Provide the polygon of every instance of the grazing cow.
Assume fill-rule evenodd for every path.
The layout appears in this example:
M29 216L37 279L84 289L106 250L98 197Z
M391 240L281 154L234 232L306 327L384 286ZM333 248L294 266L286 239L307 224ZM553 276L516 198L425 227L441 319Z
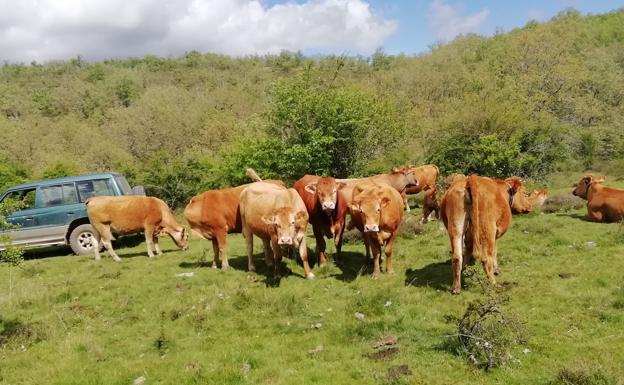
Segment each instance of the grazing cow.
M528 198L533 208L539 208L543 206L548 197L547 192L546 190L534 190L529 194Z
M326 246L325 237L329 238L333 238L336 245L340 243L347 207L345 202L337 192L346 185L342 182L337 182L334 178L328 177L324 178L313 175L306 175L294 183L293 187L300 195L306 207L309 217L309 222L312 226L314 235L316 240L316 251L319 256L319 266L323 266L326 262Z
M248 260L248 269L253 272L255 268L253 260L253 234L262 239L264 247L265 259L268 266L275 264L275 275L278 276L282 258L281 247L287 247L297 250L303 262L306 278L310 279L314 278L308 262L306 242L306 231L309 218L305 204L295 189L262 182L255 182L243 190L240 197L240 210L242 225L242 232L246 241Z
M440 205L440 216L448 232L451 245L453 280L452 294L459 294L461 289L461 268L473 258L480 260L489 279L492 283L496 283L494 275L498 270L496 242L507 230L511 222L511 203L514 195L522 185L520 179L513 179L505 181L473 175L467 177L460 177L456 178L445 194Z
M605 186L601 183L606 179L603 177L594 177L591 175L585 175L577 184L573 194L583 199L587 200L587 212L585 219L589 221L600 222L617 222L624 220L624 190Z
M362 183L354 186L351 207L351 223L362 232L367 251L371 247L374 266L373 277L377 277L380 272L380 255L385 245L386 265L386 272L393 273L392 260L392 248L402 219L404 207L402 197L395 189L388 186L369 183Z
M227 233L240 233L242 228L239 208L240 194L250 184L246 184L237 187L207 191L192 198L184 211L184 215L194 233L203 239L210 240L213 246L214 256L212 267L217 269L217 262L221 259L221 267L225 272L229 267L227 252ZM248 169L246 175L255 181L261 181L259 176L252 169ZM283 185L283 182L275 180L269 180L265 182Z
M421 223L426 223L431 220L431 214L435 213L434 218L439 218L439 201L437 195L437 189L436 185L431 186L427 185L423 190L425 191L423 201L423 207L422 214Z
M407 199L407 195L413 195L425 190L428 185L431 188L436 187L437 179L439 175L439 171L438 167L434 164L429 164L417 167L405 166L413 170L414 174L418 181L418 185L406 187L403 197L405 206L408 213L410 210Z
M393 188L402 195L406 187L411 186L415 186L419 184L412 167L404 166L399 168L395 168L389 173L377 175L366 178L344 179L337 179L337 182L344 182L345 186L339 190L339 194L346 203L350 215L352 215L350 209L353 196L353 191L355 186L363 183L385 185ZM342 242L342 234L345 228L344 221L336 247L338 253L340 253ZM366 253L367 257L370 257L369 251L367 247Z
M100 260L99 245L101 240L113 259L118 262L122 261L112 248L113 234L130 234L143 231L145 236L149 258L154 256L152 249L153 244L158 255L162 254L158 241L158 236L165 233L171 237L178 247L184 250L188 247L188 232L176 219L170 209L165 202L155 197L137 196L99 196L89 198L86 202L88 218L95 230L94 235L94 251L96 260Z

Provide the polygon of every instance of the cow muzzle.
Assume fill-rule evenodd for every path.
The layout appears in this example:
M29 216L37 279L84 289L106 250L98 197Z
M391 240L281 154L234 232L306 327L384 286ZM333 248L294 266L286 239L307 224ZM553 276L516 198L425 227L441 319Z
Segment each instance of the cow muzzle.
M379 230L379 226L376 224L365 224L364 227L364 232L378 232Z
M335 208L335 202L331 201L326 201L322 203L322 209L325 210L334 210Z
M288 245L288 246L293 244L293 240L292 237L285 236L278 238L278 245L283 246Z

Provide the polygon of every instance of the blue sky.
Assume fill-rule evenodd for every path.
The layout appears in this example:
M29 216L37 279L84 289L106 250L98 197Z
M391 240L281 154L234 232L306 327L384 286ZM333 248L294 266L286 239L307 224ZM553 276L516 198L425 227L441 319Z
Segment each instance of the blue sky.
M193 50L205 53L216 53L234 56L277 54L283 51L300 51L311 55L331 53L368 56L381 46L388 53L416 54L426 52L431 45L441 41L450 41L459 34L472 33L491 35L497 30L508 31L524 25L532 18L544 22L565 8L572 7L584 13L604 13L624 6L624 1L555 0L501 1L474 0L165 0L46 0L28 1L0 0L0 62L43 62L80 56L87 60L149 56L176 57Z
M515 1L470 0L460 1L449 0L440 2L445 5L449 5L458 10L458 18L467 17L478 14L487 10L487 16L474 32L491 35L498 29L505 31L524 26L529 20L546 21L564 9L571 7L585 13L603 13L624 7L624 1L604 0L593 1L589 0L537 0ZM440 40L430 25L432 1L428 0L367 0L376 13L386 19L391 19L398 22L398 29L385 40L383 45L386 52L394 54L403 53L410 54L419 53L427 51L429 46ZM293 3L293 1L267 0L264 2L269 6L277 4ZM300 0L294 2L301 3L306 1Z

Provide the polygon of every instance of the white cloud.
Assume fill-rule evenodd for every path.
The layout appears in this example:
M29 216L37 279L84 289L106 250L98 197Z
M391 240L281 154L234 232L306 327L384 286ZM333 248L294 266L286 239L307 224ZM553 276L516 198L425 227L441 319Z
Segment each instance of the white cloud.
M290 2L269 7L259 0L0 0L0 60L17 61L64 59L78 55L88 59L119 58L152 54L164 56L177 55L193 50L234 55L278 53L282 50L312 50L369 54L384 43L385 39L396 31L398 22L385 19L376 14L366 0L308 0L298 3Z
M449 41L459 35L474 32L479 32L481 28L490 15L489 8L484 8L474 14L466 14L463 5L459 4L454 5L446 3L444 0L435 0L429 4L428 16L429 26L438 40Z

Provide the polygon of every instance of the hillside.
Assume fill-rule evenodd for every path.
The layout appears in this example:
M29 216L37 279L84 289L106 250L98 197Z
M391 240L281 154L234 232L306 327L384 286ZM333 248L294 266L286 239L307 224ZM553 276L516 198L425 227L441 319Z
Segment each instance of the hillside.
M491 37L465 36L418 56L391 56L379 51L370 58L306 57L288 52L278 56L234 58L193 52L178 58L145 57L90 63L77 58L66 62L6 64L0 69L0 165L0 187L18 180L80 172L116 169L177 205L198 189L239 182L230 166L249 163L248 154L235 151L239 142L273 135L280 142L292 137L271 125L288 123L299 120L275 121L280 97L275 91L285 84L292 86L284 98L306 95L293 93L301 77L308 73L307 81L338 92L327 99L345 101L329 126L342 124L341 117L351 104L386 103L375 129L383 135L390 124L395 135L378 153L359 156L366 159L344 169L344 173L361 174L386 168L397 163L435 161L445 172L460 171L494 175L514 173L538 177L560 167L586 168L602 160L620 159L624 152L624 9L601 15L585 16L567 10L546 23L532 22L522 28ZM314 159L300 158L312 168L330 173L334 158L315 168ZM161 185L181 172L186 175L172 187ZM257 161L258 172L271 174L272 165ZM300 170L285 170L282 178L293 179ZM233 152L239 156L224 167L224 156ZM364 106L357 122L371 120ZM307 89L306 93L318 93L319 87ZM308 107L314 112L320 101ZM340 90L351 92L344 98Z

